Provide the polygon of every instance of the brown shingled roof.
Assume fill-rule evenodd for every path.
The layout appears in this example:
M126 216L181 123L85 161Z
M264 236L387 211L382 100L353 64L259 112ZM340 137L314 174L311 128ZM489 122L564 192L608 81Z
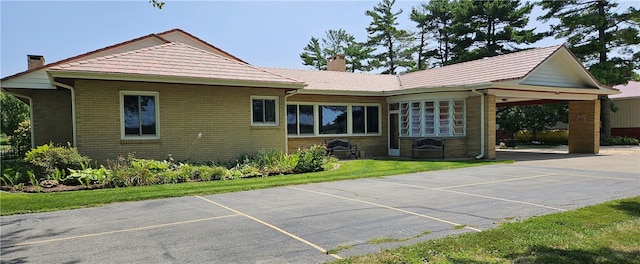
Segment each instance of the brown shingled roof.
M377 92L390 91L399 89L398 76L394 75L388 75L364 73L339 72L335 71L304 70L296 69L274 68L260 67L263 69L307 83L308 85L305 90L345 91L354 92Z
M563 46L555 46L528 50L456 64L415 72L400 75L400 79L403 89L430 87L438 87L477 84L517 79L523 78Z
M94 73L105 74L124 74L173 77L245 81L267 83L294 84L304 85L293 79L269 72L247 64L181 43L173 42L165 44L97 58L62 64L50 68L51 71Z

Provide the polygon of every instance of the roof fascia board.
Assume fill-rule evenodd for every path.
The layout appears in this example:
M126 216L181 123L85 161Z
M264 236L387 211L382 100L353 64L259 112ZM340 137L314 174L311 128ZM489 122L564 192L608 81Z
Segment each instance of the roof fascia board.
M316 95L335 95L358 96L384 96L386 95L382 92L368 91L359 91L337 90L327 90L305 89L301 89L295 94Z
M508 98L518 98L514 101L525 101L522 99L535 100L545 99L554 100L559 100L563 101L570 100L595 100L598 98L598 94L573 93L563 92L541 91L528 91L516 90L494 89L488 89L488 94L493 95L497 97Z
M406 95L422 93L433 93L448 92L471 91L475 89L486 89L491 87L492 83L477 83L479 84L462 85L448 86L436 87L432 87L414 88L398 90L390 91L385 91L383 95L389 96Z
M149 75L127 74L110 74L90 72L65 71L55 70L49 70L48 73L52 78L66 78L89 79L98 80L121 81L135 81L142 82L163 83L186 84L213 85L228 86L251 87L271 88L290 89L301 89L307 85L303 83L288 83L262 82L236 80L214 79L183 77Z
M498 82L492 84L490 88L494 88L512 90L526 91L545 92L554 92L580 94L586 94L607 95L618 94L618 91L605 88L577 88L555 87L540 86L530 85L523 85L511 83L506 83Z

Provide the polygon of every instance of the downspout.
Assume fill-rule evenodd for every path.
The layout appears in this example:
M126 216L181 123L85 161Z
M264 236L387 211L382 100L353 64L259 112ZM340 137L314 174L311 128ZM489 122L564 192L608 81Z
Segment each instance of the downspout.
M286 123L287 99L290 97L298 93L299 90L291 90L293 91L289 91L285 92L285 121ZM286 131L286 129L287 125L285 123L285 153L288 154L288 135Z
M485 94L477 91L476 89L473 89L472 92L481 96L480 111L481 125L480 138L481 136L480 149L480 153L478 156L474 157L479 160L480 159L484 158L485 154L485 101Z
M26 99L29 101L29 119L30 123L31 143L31 148L35 148L35 138L34 129L33 116L34 112L33 107L33 101L32 97L24 95L8 92L10 91L4 90L8 93L14 96Z
M72 122L72 131L73 147L77 148L77 140L76 113L76 103L75 88L72 86L63 83L57 82L52 80L52 83L56 86L63 87L61 88L69 89L71 94Z

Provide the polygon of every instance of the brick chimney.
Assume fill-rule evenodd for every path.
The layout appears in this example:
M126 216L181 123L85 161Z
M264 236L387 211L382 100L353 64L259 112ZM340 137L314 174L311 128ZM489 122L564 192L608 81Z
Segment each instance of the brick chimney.
M40 55L27 55L28 59L28 70L39 67L45 65L45 61L44 56Z
M338 54L327 58L327 70L330 71L336 71L345 72L346 70L346 62L345 55L342 54Z

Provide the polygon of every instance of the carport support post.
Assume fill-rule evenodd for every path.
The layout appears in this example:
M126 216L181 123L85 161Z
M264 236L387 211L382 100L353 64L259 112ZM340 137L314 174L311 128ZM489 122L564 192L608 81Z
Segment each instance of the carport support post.
M600 139L600 100L594 100L592 101L573 101L569 102L569 153L584 153L595 154L599 153Z

